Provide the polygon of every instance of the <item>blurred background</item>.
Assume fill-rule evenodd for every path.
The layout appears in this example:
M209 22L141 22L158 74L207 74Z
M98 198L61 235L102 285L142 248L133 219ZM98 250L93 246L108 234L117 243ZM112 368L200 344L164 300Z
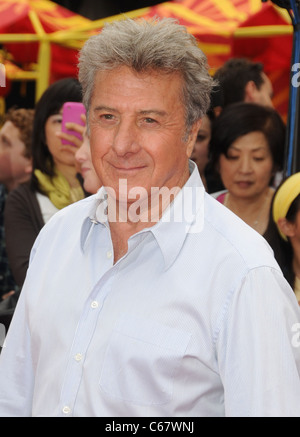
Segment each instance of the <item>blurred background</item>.
M125 12L154 5L162 2L150 0L126 0L122 1L112 0L63 0L54 2L58 4L67 8L76 13L93 20L119 14Z
M48 85L54 81L64 77L77 75L77 66L78 52L86 40L93 34L100 31L106 21L124 18L124 14L130 18L173 17L186 27L196 38L200 47L207 56L211 75L227 60L232 57L243 57L263 63L265 71L272 81L274 92L274 105L285 120L287 118L293 41L293 27L288 12L271 1L253 0L178 0L164 2L149 0L105 1L97 0L0 0L0 64L5 66L6 85L0 87L0 116L9 108L15 105L31 108Z

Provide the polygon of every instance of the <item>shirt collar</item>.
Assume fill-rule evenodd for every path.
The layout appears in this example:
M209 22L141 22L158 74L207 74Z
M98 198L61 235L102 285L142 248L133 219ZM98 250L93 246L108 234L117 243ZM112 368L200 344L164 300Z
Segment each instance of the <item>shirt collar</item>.
M107 225L107 217L101 215L101 211L105 211L106 206L106 192L104 187L101 187L94 195L90 196L90 199L93 200L92 205L90 208L88 216L84 219L81 230L81 235L80 239L81 245L81 250L84 252L88 239L91 234L95 225L103 224L101 225Z
M198 169L195 162L189 161L190 177L184 186L164 213L160 221L149 230L154 236L162 252L165 264L165 269L168 269L173 263L177 257L186 238L189 233L201 232L203 225L203 203L204 187L200 177Z
M202 227L199 221L203 218L203 214L199 214L203 208L203 199L204 187L200 177L198 169L195 163L190 160L189 163L190 177L184 186L176 196L174 200L164 212L159 222L150 228L145 228L137 234L151 232L156 240L164 258L165 265L165 269L169 268L176 258L188 234L202 231ZM94 201L88 215L84 220L81 231L81 247L83 251L95 225L100 225L108 227L106 210L107 204L107 196L105 188L101 187L93 197Z

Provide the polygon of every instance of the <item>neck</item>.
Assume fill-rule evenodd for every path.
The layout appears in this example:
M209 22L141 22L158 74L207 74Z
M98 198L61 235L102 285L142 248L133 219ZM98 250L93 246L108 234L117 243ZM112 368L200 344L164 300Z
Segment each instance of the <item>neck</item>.
M274 192L272 188L268 187L265 191L257 196L250 199L246 198L237 197L229 193L226 194L224 204L226 206L237 215L244 221L253 228L261 234L263 234L267 227L269 219L269 214L271 202Z
M123 256L127 253L128 247L128 240L130 237L143 229L148 226L142 226L139 224L134 224L129 222L123 223L110 222L110 228L111 236L114 252L114 264Z
M71 188L76 187L79 185L79 181L76 175L77 173L75 166L71 165L67 165L59 163L55 163L56 169L60 171L60 172L67 180Z
M128 247L127 242L130 237L144 229L155 225L160 219L165 209L170 205L170 201L164 201L160 198L164 196L159 196L159 203L154 202L151 206L148 207L148 199L150 204L151 200L147 198L142 202L131 203L128 207L125 203L117 203L114 206L115 199L108 198L108 218L110 226L111 236L114 249L114 262L121 258L127 251Z
M121 202L109 193L109 189L107 189L108 199L108 219L110 226L112 242L114 249L114 263L127 252L128 244L128 240L131 236L144 229L155 225L161 218L164 212L174 200L174 199L186 182L189 176L188 170L182 179L172 188L164 187L158 190L151 191L151 194L145 195L144 191L137 194L138 199L132 203L127 202L127 193L124 201Z

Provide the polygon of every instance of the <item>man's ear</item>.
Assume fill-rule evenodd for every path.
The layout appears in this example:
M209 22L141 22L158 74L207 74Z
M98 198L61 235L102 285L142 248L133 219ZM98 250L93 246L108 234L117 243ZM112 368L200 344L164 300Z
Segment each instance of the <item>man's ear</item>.
M199 120L195 122L190 130L187 142L186 143L186 153L188 158L190 158L191 154L192 154L195 143L197 138L198 132L200 128L202 121L202 119Z
M256 94L258 91L256 84L255 85L254 81L250 80L251 81L248 81L245 87L245 90L244 101L249 103L254 102L256 101L256 97L255 99Z
M290 222L285 218L279 218L277 222L278 226L278 227L282 233L288 237L293 237L295 234L295 227L294 223Z
M32 159L30 158L28 158L28 162L25 167L24 170L25 174L31 174L33 170L33 168Z

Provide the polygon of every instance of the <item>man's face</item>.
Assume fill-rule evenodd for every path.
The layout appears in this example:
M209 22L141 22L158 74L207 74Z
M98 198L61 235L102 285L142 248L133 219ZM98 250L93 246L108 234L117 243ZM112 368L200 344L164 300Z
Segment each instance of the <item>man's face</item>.
M92 158L95 169L104 186L113 188L119 201L119 179L125 179L127 183L127 192L134 187L143 187L147 192L148 197L151 192L151 187L166 187L170 189L174 187L182 187L189 177L188 162L196 137L199 126L196 122L186 142L184 137L186 132L184 107L182 101L182 78L177 74L164 74L155 72L137 73L125 66L110 71L98 72L96 78L89 116L90 130L90 139Z
M8 190L15 188L20 183L28 179L32 170L31 159L24 156L25 150L25 146L19 135L19 131L11 121L6 121L0 131L0 183L4 184Z

